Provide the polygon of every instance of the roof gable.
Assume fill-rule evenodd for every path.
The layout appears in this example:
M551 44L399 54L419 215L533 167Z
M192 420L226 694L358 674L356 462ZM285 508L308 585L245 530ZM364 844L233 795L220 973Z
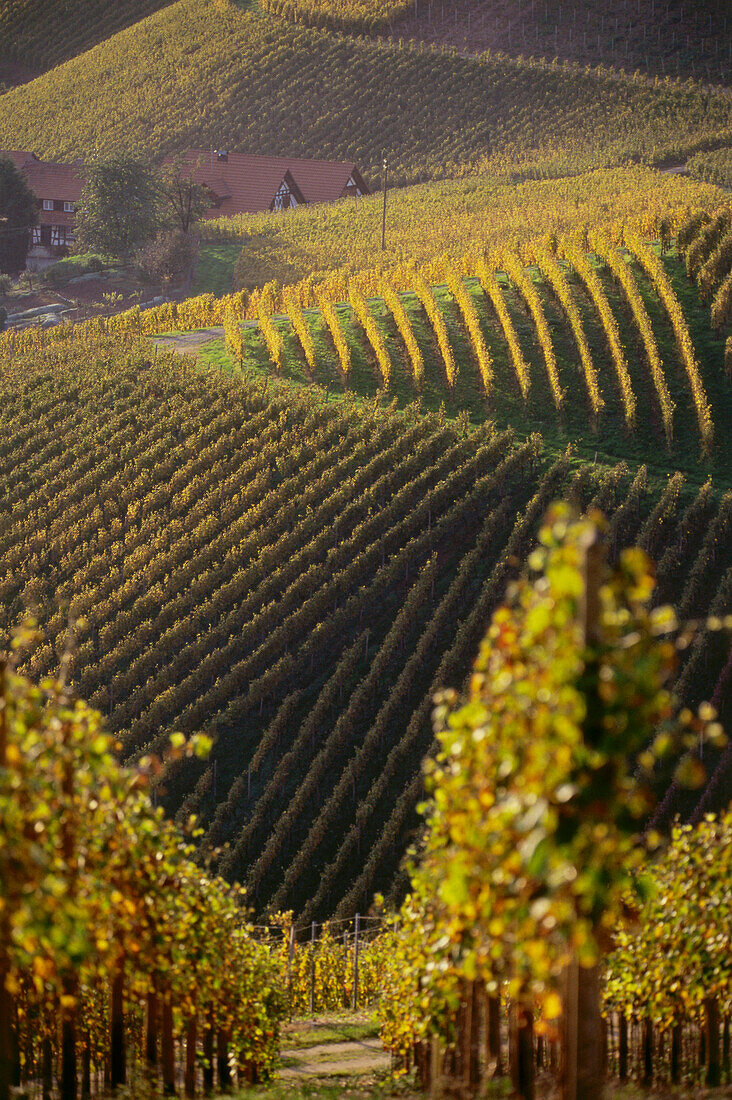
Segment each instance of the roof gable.
M29 151L9 150L0 150L0 158L5 158L9 159L17 170L22 170L27 163L38 159L35 154Z
M169 157L165 163L179 165L184 173L190 172L194 180L207 186L216 198L216 203L207 213L207 217L266 211L271 208L278 190L286 179L298 203L333 201L345 194L351 177L357 180L362 193L367 194L368 190L354 163L310 160L295 158L268 157L228 152L224 157L219 157L216 152L190 149L181 157Z

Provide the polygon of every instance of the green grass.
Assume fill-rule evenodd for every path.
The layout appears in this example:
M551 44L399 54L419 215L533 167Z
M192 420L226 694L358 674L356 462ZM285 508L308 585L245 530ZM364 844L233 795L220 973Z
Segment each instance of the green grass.
M345 1097L351 1100L385 1100L392 1097L411 1098L424 1097L424 1094L416 1091L407 1084L390 1078L382 1079L375 1075L368 1075L362 1078L348 1078L332 1080L315 1078L309 1080L293 1082L275 1082L270 1085L246 1089L240 1093L235 1094L236 1100L340 1100ZM488 1094L497 1096L508 1095L505 1091Z
M213 293L219 297L231 292L232 288L234 269L242 250L239 242L202 240L195 276L191 293L195 295L206 293ZM205 232L205 226L200 228Z
M347 1042L377 1037L379 1033L378 1025L374 1021L354 1022L344 1013L341 1021L330 1016L327 1022L320 1024L313 1021L304 1021L290 1027L283 1036L282 1051L297 1050L318 1044Z

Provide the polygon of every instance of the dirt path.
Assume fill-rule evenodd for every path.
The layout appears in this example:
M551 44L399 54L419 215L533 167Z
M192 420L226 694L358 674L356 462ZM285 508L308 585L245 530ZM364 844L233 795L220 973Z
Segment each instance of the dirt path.
M296 1081L301 1079L382 1076L391 1070L391 1058L384 1050L376 1033L376 1026L365 1013L336 1013L294 1021L286 1027L283 1036L282 1065L277 1075L283 1080Z
M390 1057L384 1050L379 1040L373 1037L360 1040L350 1040L343 1042L316 1044L283 1054L283 1065L279 1075L282 1079L290 1079L311 1077L364 1075L375 1072L387 1072L390 1068Z
M171 336L157 336L153 338L153 342L164 350L173 351L183 354L196 356L204 345L214 340L224 338L224 328L216 326L188 333L183 333Z

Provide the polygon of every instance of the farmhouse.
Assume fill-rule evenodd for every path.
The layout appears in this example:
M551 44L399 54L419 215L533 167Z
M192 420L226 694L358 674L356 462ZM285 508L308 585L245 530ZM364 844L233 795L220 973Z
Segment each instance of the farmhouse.
M211 197L211 205L203 216L207 219L236 214L286 210L305 204L331 201L349 196L359 197L370 193L356 163L256 156L217 150L204 151L191 149L180 158L169 158L166 163L179 165L182 175L191 177L206 187ZM38 267L65 253L74 240L75 211L81 196L84 180L83 162L65 163L44 161L31 151L0 151L0 156L9 157L17 169L22 172L38 200L39 212L38 224L34 228L27 262L30 268Z
M84 181L82 161L72 164L44 161L32 152L12 150L0 152L0 156L7 157L24 176L29 187L36 195L39 208L38 224L34 227L27 265L32 268L48 260L64 254L74 238L73 232L76 206L81 196Z
M196 182L204 185L211 194L212 203L203 218L213 218L237 214L285 210L309 203L326 202L349 196L359 197L370 193L356 163L270 157L233 153L223 150L196 150L190 149L180 158L170 158L169 163L180 164L182 174L191 176Z

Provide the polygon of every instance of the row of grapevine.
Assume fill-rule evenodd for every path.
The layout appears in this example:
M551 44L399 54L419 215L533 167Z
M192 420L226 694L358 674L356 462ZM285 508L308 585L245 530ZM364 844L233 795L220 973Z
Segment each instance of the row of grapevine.
M351 371L351 359L349 345L345 339L336 313L333 304L327 296L321 295L317 297L317 304L322 316L326 323L331 336L338 359L338 363L343 382L347 386Z
M386 953L387 969L379 1008L386 1045L403 1060L411 1053L423 1071L420 1046L432 1042L428 1084L439 1089L447 1076L468 1095L479 1095L487 1067L479 1054L480 1010L474 995L487 989L494 999L504 984L512 1000L511 1058L515 1090L523 1097L534 1095L534 1023L541 1037L562 1038L564 1072L582 1073L598 1096L603 1091L600 957L610 931L620 949L607 960L605 993L613 1009L658 1017L662 1006L650 1004L646 989L656 982L684 1012L704 1004L713 1051L706 1082L719 1086L719 999L729 1000L730 948L727 914L730 850L723 835L732 822L709 820L704 834L688 829L674 837L670 859L658 858L661 838L653 831L640 843L637 826L647 813L653 769L667 751L724 744L722 728L700 709L698 720L685 710L672 721L666 685L676 656L665 638L676 628L670 609L651 609L652 576L649 559L631 551L611 573L590 536L594 521L570 521L566 507L552 509L531 563L541 576L509 587L506 604L494 614L465 697L444 692L434 717L441 753L426 763L427 821L419 862L410 869L411 885ZM679 895L670 899L649 888L647 907L637 902L625 933L632 883L641 869L659 884L672 883ZM685 969L699 956L704 960L697 983L682 993ZM500 1038L487 1018L489 1058L501 1062ZM642 929L635 958L622 958L639 916ZM594 699L594 716L583 705L571 706L571 695ZM613 982L618 970L629 986L615 1000ZM693 852L705 866L683 865L683 856ZM523 731L538 724L543 735L532 742ZM613 693L598 692L595 683L615 682ZM566 660L571 647L586 655L579 661ZM660 720L664 722L665 746L655 737ZM602 822L596 818L597 797L604 799ZM604 593L595 609L590 586ZM526 702L533 693L538 697L528 716ZM691 948L684 958L686 922ZM588 648L598 653L596 663L586 657ZM651 736L654 747L637 755Z
M604 401L600 393L597 374L574 296L565 275L556 259L547 247L538 246L534 248L534 258L542 273L547 279L571 327L580 355L584 379L588 394L592 416L596 419L604 405Z
M393 28L394 21L409 14L412 9L411 0L344 0L265 0L265 8L273 14L306 25L359 34L370 34L389 33Z
M258 312L259 329L265 341L269 356L276 371L281 373L284 363L284 346L281 334L278 329L273 323L263 304L261 302Z
M366 824L369 798L380 787L393 777L393 767L409 750L408 742L402 739L391 750L385 761L383 752L390 730L404 727L413 712L409 700L413 692L420 692L429 681L429 675L457 609L457 592L462 591L468 577L461 566L452 585L423 626L417 643L411 646L390 692L365 728L365 734L335 782L331 793L310 827L304 842L290 863L283 881L269 904L279 908L296 887L298 875L312 874L313 867L325 864L327 870L319 878L318 888L310 904L314 912L327 909L330 897L337 896L337 875L350 865L342 843L333 827L337 820L342 830L352 816L356 818L356 832L361 837ZM482 485L484 499L491 499L500 484L506 494L511 472L531 454L531 444L525 444L523 448L504 462L487 485ZM487 520L487 534L491 539L495 537L495 522L492 515ZM478 535L478 544L487 550L486 529ZM479 557L471 551L466 556L478 568ZM330 863L331 856L336 853L340 868ZM493 494L489 495L492 480Z
M450 391L454 392L457 376L457 369L452 348L442 312L437 305L432 290L420 273L415 271L413 282L413 288L426 314L434 333L443 363L447 384ZM484 377L484 385L487 383Z
M349 285L349 300L355 316L361 325L365 333L376 359L377 368L381 376L381 384L388 389L390 385L392 368L390 357L380 330L377 325L365 299L358 288L354 285Z
M673 419L674 405L669 393L657 344L651 322L634 278L626 262L618 251L602 233L596 232L589 236L590 246L601 260L606 263L623 290L643 343L662 417L667 444L670 449L673 439Z
M287 312L303 352L305 359L307 372L310 379L314 379L317 365L315 349L312 337L299 304L292 296L287 296L286 300Z
M489 298L499 320L502 330L510 351L512 361L522 396L526 400L530 385L530 372L519 343L511 317L507 309L504 297L494 271L490 270L484 259L480 259L477 266L477 272L483 292ZM537 315L537 330L541 323L541 316L543 315L540 311ZM553 361L553 352L550 341L550 356L548 362Z
M494 373L489 352L486 346L475 306L462 278L452 265L447 265L445 272L447 287L458 306L462 317L464 326L469 336L471 347L476 359L485 395L490 396L493 384Z
M219 1085L226 1089L235 1065L242 1080L263 1080L273 1072L280 1025L285 1005L269 950L256 942L241 913L242 892L204 874L193 861L194 848L149 802L149 780L155 761L136 771L121 769L113 758L114 738L103 732L101 716L67 694L64 684L55 680L38 689L3 663L0 678L4 720L0 754L0 805L3 823L2 874L5 900L0 938L0 968L3 978L0 1024L0 1093L9 1097L12 1075L21 1086L39 1078L49 1095L56 1062L60 1100L76 1098L79 1078L87 1096L92 1074L101 1071L113 1088L160 1076L166 1094L176 1093L176 1044L184 1054L186 1095L195 1095L201 1055L210 1056L203 1080L209 1091L214 1082L213 1045L219 1045ZM171 739L170 753L207 752L203 737L186 744L183 737ZM28 627L15 634L17 644L28 643Z
M732 221L732 209L724 206L704 223L698 223L698 228L690 242L684 247L686 242L682 237L682 246L687 274L692 279L698 278L701 270L717 246L726 235Z
M711 322L713 327L718 330L728 327L732 322L732 271L730 271L721 282L715 294L711 307Z
M245 346L240 323L231 309L225 311L223 322L225 343L228 351L231 353L237 363L241 366L245 356Z
M9 491L3 498L0 573L5 638L25 607L33 609L44 637L23 656L23 668L38 678L54 673L63 654L71 687L99 704L129 757L164 751L171 729L209 731L216 739L209 761L186 756L172 762L155 795L171 814L198 815L207 849L230 845L215 857L220 871L258 886L253 902L263 911L282 886L278 903L321 918L350 900L351 911L369 906L369 889L388 889L419 801L418 765L431 744L430 697L438 681L459 683L479 642L480 625L458 610L461 598L489 610L498 586L528 552L538 517L515 526L528 498L541 489L545 504L566 485L565 473L544 481L545 461L538 438L521 447L491 426L476 431L417 411L325 400L318 388L263 387L243 374L208 372L132 338L83 335L22 354L3 353L3 441L0 457ZM593 501L608 512L618 549L643 533L659 554L678 554L659 568L659 581L681 593L699 555L706 527L719 513L718 496L707 486L699 511L686 515L687 488L661 489L646 472L581 467L567 489L582 507ZM711 603L716 595L713 566L701 572L696 604ZM716 677L722 657L712 639L704 676ZM715 563L729 568L720 519ZM275 833L279 837L260 872L252 867ZM427 567L421 600L407 595ZM389 660L376 661L396 623ZM690 692L704 681L691 669ZM295 804L302 785L312 797ZM350 708L350 728L337 718Z
M703 451L708 454L712 451L714 433L711 412L697 361L693 343L683 311L660 261L640 237L633 231L629 229L625 231L624 240L631 253L650 278L663 304L673 328L682 363L686 372L696 413Z
M489 515L469 555L464 560L454 582L437 608L416 650L409 659L391 696L385 701L367 738L373 743L372 752L386 740L386 731L398 721L400 728L407 722L405 733L375 770L366 773L359 760L358 773L359 804L353 823L343 837L334 858L326 864L316 892L304 914L327 907L330 897L338 896L340 883L348 877L348 869L362 849L369 853L365 868L338 906L341 914L358 898L367 898L388 879L388 860L403 848L402 830L406 818L412 817L422 788L411 780L432 739L430 717L436 690L443 686L452 669L464 668L474 650L476 636L487 620L491 600L496 599L504 562L510 559L510 551L520 549L513 531L502 553L507 528L505 507ZM538 509L547 503L566 475L566 462L561 460L543 477L537 500L530 503L527 514L535 521ZM461 623L459 611L484 570L489 579L478 585L477 600ZM415 711L411 702L417 676L422 676L421 701ZM453 631L456 620L460 623L449 645L440 653ZM396 792L397 800L391 813L387 809Z
M398 293L389 281L384 278L379 287L380 293L396 324L406 350L409 361L409 368L417 391L421 390L424 376L424 362L422 353L416 339L410 322Z
M433 510L435 517L433 528L415 536L404 545L409 554L399 554L393 560L393 567L388 571L393 578L400 565L403 577L408 572L410 560L421 561L432 545L438 545L448 537L448 532L459 530L481 497L481 490L484 494L494 479L492 474L476 478L467 496L459 496L455 504L446 511L443 515L439 516L439 501L434 494L418 509L416 523L410 518L410 527L416 532L420 531L419 523L424 520L426 511ZM281 798L283 791L280 784L286 775L278 768L270 782L271 786ZM485 456L498 454L501 446L505 445L505 441L498 440L496 445L484 451ZM312 744L308 750L305 742L301 747L304 754L301 764L306 765L313 751ZM224 820L229 827L229 819L225 809L223 814L217 813L218 821ZM321 731L321 741L323 749L330 750L330 745ZM323 766L330 768L332 761L324 752L323 757ZM351 723L341 724L344 735L348 736ZM305 723L310 725L312 719L309 715ZM220 839L223 834L216 832L216 840ZM311 777L309 772L305 783L310 783ZM296 796L302 800L302 794L300 790ZM214 829L218 822L214 819ZM346 708L351 704L343 703ZM352 662L348 662L346 671ZM363 700L359 706L363 708Z
M351 385L350 350L330 293L340 293L338 286L326 291L327 279L315 295L313 279L300 286L285 288L281 295L272 284L251 295L246 312L261 319L257 329L240 332L234 318L245 310L237 296L192 300L179 308L178 324L186 326L205 316L209 325L224 322L225 336L238 363L253 341L262 340L277 374L288 373L280 322L273 314L280 296L289 310L311 380L317 368L314 339L302 313L305 303L317 300L337 353L337 364L344 386ZM398 295L397 286L412 283L428 316L444 367L447 390L454 400L457 369L443 308L423 273L407 267L393 282L368 271L349 279L349 292L358 307L355 314L376 360L379 384L390 384L397 365L391 361L381 322L366 304L365 296L384 293L407 354L407 377L418 394L423 384L425 351L419 346L408 312L411 306ZM500 263L526 305L544 359L555 408L562 409L565 395L558 376L554 336L547 323L540 292L515 253L506 250L498 259L463 258L460 265L465 273L476 271L495 313L524 399L530 383L528 364L495 272ZM667 443L670 448L674 429L674 402L669 391L669 365L661 362L657 338L631 266L605 233L597 230L586 237L621 289L645 349ZM710 457L713 445L712 413L684 313L661 261L643 243L637 230L625 229L640 250L633 261L657 287L675 334L678 351L692 389L703 454ZM603 272L593 270L576 240L560 239L555 243L559 254L572 257L607 336L613 366L619 387L625 423L630 431L638 421L637 402ZM525 250L542 258L547 285L557 297L578 345L593 421L604 403L598 372L564 267L547 243L538 243ZM0 337L16 354L36 348L92 339L103 330L153 332L164 319L153 309L143 314L135 311L74 326L60 326L50 334L29 330ZM495 390L494 370L473 299L451 260L441 260L441 274L449 273L451 293L457 302L477 362L481 388ZM732 283L721 282L712 312L715 325L721 323L713 312L718 299L723 309L725 291Z
M403 738L391 752L383 773L368 795L360 819L343 841L343 854L352 853L360 838L367 810L376 833L363 869L335 911L338 917L344 916L354 904L359 905L377 889L385 887L396 868L404 844L406 827L415 818L415 809L424 792L421 762L433 743L431 717L436 693L448 683L458 681L478 645L491 612L500 598L501 590L514 570L517 557L527 552L542 514L554 496L560 494L567 469L565 458L554 464L542 478L536 493L516 518L505 546L498 545L495 551L497 560L480 587L469 610L460 621L452 643L443 655L429 689L412 715ZM377 812L388 793L395 769L400 776L399 795L391 810L381 815Z
M603 326L610 348L612 362L617 376L623 407L626 424L629 430L633 431L636 423L637 405L630 378L624 352L621 346L617 323L609 302L597 275L586 258L584 251L574 242L564 241L562 247L563 254L582 280L594 304Z

